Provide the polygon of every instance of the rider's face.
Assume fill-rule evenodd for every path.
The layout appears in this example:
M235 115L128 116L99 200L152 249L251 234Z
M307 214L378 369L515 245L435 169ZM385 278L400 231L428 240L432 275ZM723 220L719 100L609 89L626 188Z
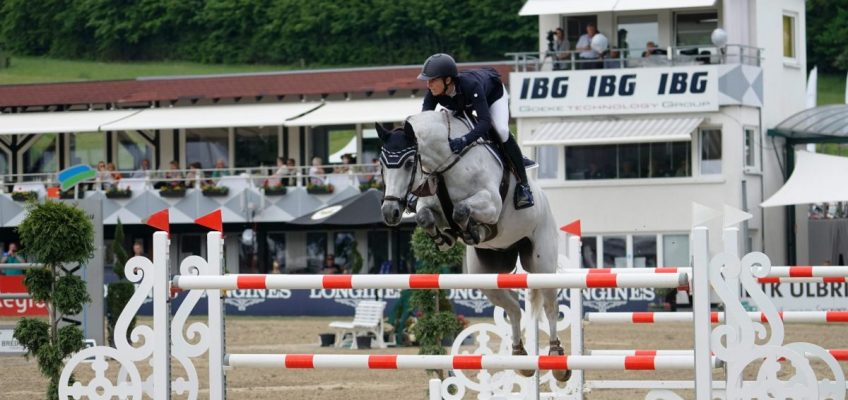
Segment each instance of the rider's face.
M445 94L446 90L445 81L441 78L436 78L428 80L428 88L431 92L433 96L437 96Z

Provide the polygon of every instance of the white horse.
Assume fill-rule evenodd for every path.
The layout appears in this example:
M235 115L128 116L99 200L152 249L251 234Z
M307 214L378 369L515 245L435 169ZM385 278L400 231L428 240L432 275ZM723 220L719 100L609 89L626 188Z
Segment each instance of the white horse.
M546 197L534 181L529 182L536 199L535 206L517 211L511 201L516 180L491 148L483 144L470 145L459 155L452 154L448 139L464 136L470 129L463 121L446 112L426 111L408 118L403 129L388 131L377 123L377 130L383 145L381 152L385 193L381 208L386 225L399 225L410 192L420 197L416 207L416 221L443 251L453 246L456 237L474 249L466 252L467 273L510 273L515 269L517 257L527 273L555 273L557 268L557 228ZM527 355L521 339L521 309L517 293L510 290L482 290L490 301L506 311L512 330L513 355ZM556 334L556 324L559 315L556 289L530 290L529 299L536 313L543 308L549 321L551 333L549 355L563 355L564 351ZM557 380L566 381L570 375L570 371L553 371ZM532 376L535 371L520 371L521 375Z

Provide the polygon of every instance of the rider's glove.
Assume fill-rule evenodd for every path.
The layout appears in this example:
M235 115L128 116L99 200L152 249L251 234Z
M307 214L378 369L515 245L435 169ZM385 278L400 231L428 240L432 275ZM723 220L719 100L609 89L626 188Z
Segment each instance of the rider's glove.
M460 153L468 144L468 143L465 137L463 135L463 137L452 139L450 140L449 145L452 152L456 154Z

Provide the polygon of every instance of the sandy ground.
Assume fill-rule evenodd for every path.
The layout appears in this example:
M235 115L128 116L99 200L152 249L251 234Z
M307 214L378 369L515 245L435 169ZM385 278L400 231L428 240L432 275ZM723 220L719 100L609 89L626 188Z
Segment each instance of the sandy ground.
M361 400L378 398L383 399L426 399L428 375L423 371L312 370L257 369L229 370L227 381L229 399L292 399L305 400L316 399ZM327 331L327 324L336 318L230 318L227 322L227 348L230 353L282 353L417 354L417 348L392 348L381 350L358 350L323 348L318 346L318 333ZM631 325L624 329L613 329L609 326L587 325L585 331L586 349L678 349L693 348L692 330L690 324ZM0 399L31 399L42 398L46 382L41 376L34 361L27 361L20 357L2 357L0 361ZM788 325L787 330L787 342L804 340L813 341L827 348L848 348L848 325ZM692 371L638 372L605 372L587 372L587 379L692 379ZM591 399L644 398L644 392L630 391L599 391L587 395ZM203 383L208 372L204 364L197 370ZM84 381L93 373L79 370L78 377ZM691 392L681 391L684 398L692 398ZM202 390L200 398L207 398L208 393ZM8 319L0 319L0 323L13 323ZM144 375L146 365L138 365Z

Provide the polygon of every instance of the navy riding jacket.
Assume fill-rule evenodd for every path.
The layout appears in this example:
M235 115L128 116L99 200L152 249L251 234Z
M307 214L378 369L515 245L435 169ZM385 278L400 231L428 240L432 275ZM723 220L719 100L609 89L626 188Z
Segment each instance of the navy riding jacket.
M503 84L497 71L490 68L464 71L459 72L455 85L456 92L453 97L444 94L435 96L428 90L424 98L422 111L432 111L438 103L445 108L457 112L461 112L471 120L475 119L471 112L476 112L477 125L466 136L470 142L486 135L493 126L489 106L502 97L504 91Z

